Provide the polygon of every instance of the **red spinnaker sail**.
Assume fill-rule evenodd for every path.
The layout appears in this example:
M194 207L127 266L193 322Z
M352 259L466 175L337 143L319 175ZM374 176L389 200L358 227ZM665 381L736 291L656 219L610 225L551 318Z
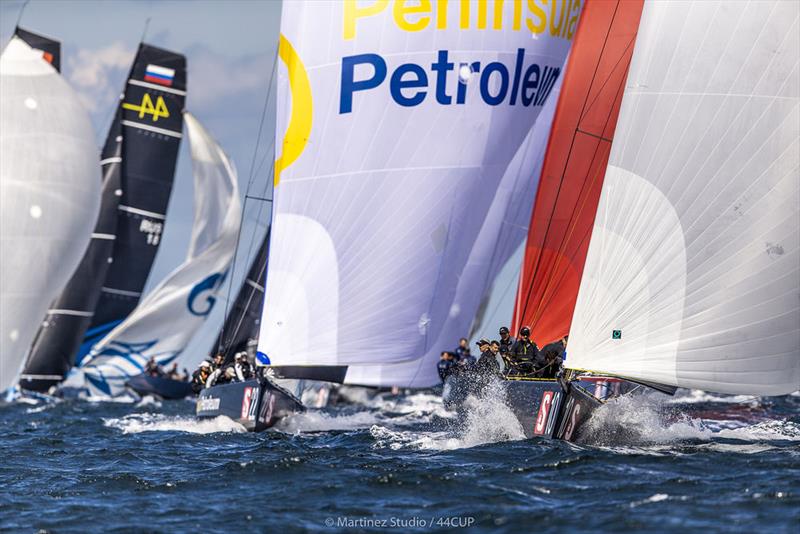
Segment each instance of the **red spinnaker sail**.
M590 0L585 5L571 51L549 141L533 210L514 312L515 331L525 324L532 328L532 337L540 346L561 338L569 331L616 124L644 0Z

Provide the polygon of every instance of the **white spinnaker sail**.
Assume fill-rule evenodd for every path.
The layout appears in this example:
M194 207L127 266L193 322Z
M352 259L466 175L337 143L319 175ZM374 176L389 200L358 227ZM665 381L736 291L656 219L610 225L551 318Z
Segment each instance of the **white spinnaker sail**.
M236 172L232 163L203 126L190 113L185 113L184 118L191 145L194 179L195 209L192 236L186 260L145 297L130 316L93 348L86 363L79 367L92 394L115 396L121 393L128 378L141 373L148 359L153 356L161 366L170 363L181 353L210 313L233 258L241 214Z
M413 15L381 1L374 4L287 2L283 7L280 57L289 68L280 72L277 138L279 142L272 237L258 360L275 365L327 365L391 363L417 360L433 347L449 315L459 279L501 179L537 118L567 55L580 7L559 5L543 12L542 20L513 3L497 3L489 13L485 3L422 3ZM519 81L529 73L525 99Z
M74 270L88 244L99 208L101 183L98 151L89 117L76 94L54 68L35 50L15 36L11 40L0 58L0 392L12 385L48 306Z
M345 383L372 386L428 387L441 383L436 366L442 350L454 350L460 337L466 337L482 301L491 287L498 273L526 237L531 216L531 208L535 197L553 117L560 92L562 78L558 79L537 120L506 171L496 191L482 228L472 248L466 265L459 279L455 297L447 319L436 341L422 357L414 361L395 364L348 366Z
M798 176L800 113L800 25L800 3L779 1L735 2L669 2L646 2L572 324L568 360L570 367L605 372L672 385L728 393L775 395L800 389L800 185Z

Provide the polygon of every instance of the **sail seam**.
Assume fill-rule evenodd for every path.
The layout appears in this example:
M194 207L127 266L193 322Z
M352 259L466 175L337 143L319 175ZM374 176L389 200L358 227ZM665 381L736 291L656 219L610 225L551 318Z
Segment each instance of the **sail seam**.
M182 133L170 130L147 125L142 123L134 122L136 121L123 120L122 123L124 125L137 128L148 131L178 138L182 138Z
M165 215L154 212L149 211L124 205L119 205L118 208L119 210L135 214L146 216L163 220L165 219Z

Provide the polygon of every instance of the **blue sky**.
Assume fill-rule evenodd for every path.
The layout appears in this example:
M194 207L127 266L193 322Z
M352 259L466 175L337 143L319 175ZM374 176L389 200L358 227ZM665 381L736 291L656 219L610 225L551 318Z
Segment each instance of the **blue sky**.
M159 0L69 0L31 0L25 8L20 26L62 41L62 72L77 91L92 116L99 147L103 142L115 104L148 19L146 42L187 55L188 75L187 108L208 128L233 160L239 172L240 191L244 196L252 175L251 195L263 197L270 182L274 135L275 92L273 86L260 144L255 142L276 54L281 4L278 0ZM186 139L182 146L163 240L146 291L183 261L191 232L193 189L189 148ZM488 309L492 315L477 336L496 334L497 327L510 321L521 253L517 253L498 278ZM255 232L262 232L269 215L268 206L250 199L246 204L245 222L234 275L232 297L236 292L260 238ZM188 366L194 365L207 355L224 317L226 288L205 325L184 353L181 361ZM11 36L23 4L23 0L3 0L0 4L0 38L4 45Z

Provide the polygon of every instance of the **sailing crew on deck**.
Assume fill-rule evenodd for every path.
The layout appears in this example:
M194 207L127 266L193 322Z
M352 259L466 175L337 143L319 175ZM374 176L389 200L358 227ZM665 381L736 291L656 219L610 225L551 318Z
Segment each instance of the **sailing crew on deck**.
M453 351L454 355L454 361L457 363L461 361L463 357L470 355L470 350L467 338L460 338L458 347Z
M511 359L516 371L522 374L529 374L535 371L537 359L540 358L538 348L535 343L530 340L530 328L524 325L519 332L519 339L516 341L511 350Z
M153 357L151 356L148 360L145 366L144 370L145 374L155 377L161 376L163 375L163 371Z
M213 358L212 362L212 366L214 370L221 368L224 364L225 358L224 354L220 353L217 353Z
M536 375L543 378L555 378L561 369L563 361L556 345L561 343L559 342L548 345L540 351L541 359L541 366L537 370Z
M511 349L516 341L516 339L512 336L510 336L509 330L505 325L499 329L500 340L499 340L501 348L505 346L507 350L504 352L510 352Z
M478 345L481 355L475 367L475 370L482 374L496 374L500 373L500 367L498 364L495 353L491 349L491 345L490 341L482 337L476 344Z
M439 361L437 365L437 371L440 378L443 383L450 374L451 374L456 363L451 352L446 351L442 351Z
M191 383L193 393L199 393L204 388L207 380L212 372L212 366L210 362L206 360L204 360L192 375Z
M247 358L247 353L243 351L236 354L234 368L237 380L241 382L250 379L253 375L252 368Z
M468 350L458 361L457 364L460 371L464 371L472 369L476 365L477 359L473 356L472 356Z

